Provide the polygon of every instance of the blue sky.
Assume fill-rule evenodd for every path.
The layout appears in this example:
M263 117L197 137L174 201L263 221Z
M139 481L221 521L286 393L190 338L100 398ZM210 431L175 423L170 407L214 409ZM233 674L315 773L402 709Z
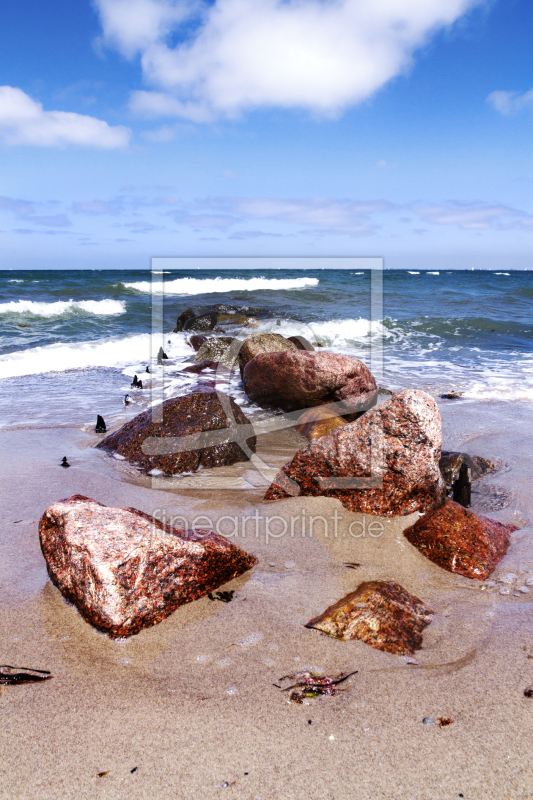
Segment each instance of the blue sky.
M384 255L387 266L533 268L533 173L532 154L533 107L532 6L527 0L288 0L115 0L22 1L4 6L0 38L0 268L147 267L151 256L206 255Z

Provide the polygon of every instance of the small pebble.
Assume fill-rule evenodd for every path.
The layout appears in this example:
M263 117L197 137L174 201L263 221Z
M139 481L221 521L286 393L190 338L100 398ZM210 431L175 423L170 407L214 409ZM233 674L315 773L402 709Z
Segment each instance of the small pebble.
M334 741L335 740L335 736L333 734L328 737L330 741Z
M531 576L526 579L525 584L528 586L533 586L533 576Z
M516 581L518 576L514 573L508 573L497 579L499 580L497 582L506 584L511 585Z
M237 687L235 686L231 686L227 688L226 693L230 695L235 695L237 692Z
M295 563L290 561L286 561L284 565L286 569L292 569L295 567Z
M518 592L527 593L531 590L530 589L528 586L518 586L520 587L516 587Z
M508 595L510 594L510 590L508 587L502 586L499 591L501 595Z
M431 718L427 717L425 717L424 719L423 717L422 723L426 725L435 724L433 720Z

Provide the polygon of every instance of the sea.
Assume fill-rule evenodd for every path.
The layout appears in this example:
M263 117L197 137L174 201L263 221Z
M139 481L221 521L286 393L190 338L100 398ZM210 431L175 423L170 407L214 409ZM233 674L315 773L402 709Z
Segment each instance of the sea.
M423 389L433 395L458 394L461 403L492 400L533 403L533 271L386 270L253 270L236 268L222 270L58 270L0 271L0 425L2 429L68 426L94 430L97 413L114 426L164 398L176 396L214 375L184 373L183 368L193 362L195 354L187 341L190 334L174 331L177 317L188 308L199 314L218 306L228 308L226 319L243 315L257 320L244 326L230 319L218 326L221 334L243 338L258 331L273 331L285 336L302 335L320 349L357 357L370 366L383 390L394 392L410 387ZM227 390L251 417L262 412L246 399L238 373L230 377ZM143 380L143 389L131 388L134 375ZM161 364L156 363L160 346L168 358Z

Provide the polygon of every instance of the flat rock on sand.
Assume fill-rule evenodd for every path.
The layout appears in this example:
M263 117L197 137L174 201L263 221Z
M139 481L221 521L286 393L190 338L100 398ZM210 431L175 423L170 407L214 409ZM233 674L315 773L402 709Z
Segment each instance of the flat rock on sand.
M97 447L120 455L146 472L156 469L167 475L196 471L201 467L215 467L248 460L248 456L238 442L255 453L256 440L248 419L232 398L206 386L206 390L167 400L162 404L162 422L154 421L161 407L152 408L140 414L100 442Z
M162 621L179 606L201 597L251 568L257 559L215 533L203 531L185 532L170 527L134 508L122 509L110 508L86 497L75 495L51 505L44 513L39 524L40 543L51 581L69 602L75 605L84 619L96 628L114 638L127 637Z
M308 352L304 350L277 352L256 355L246 366L243 375L243 381L245 392L251 400L261 405L275 405L286 411L292 411L334 402L346 404L346 411L361 412L375 405L377 398L377 385L371 373L363 362L355 358L327 352Z
M294 426L296 431L309 440L315 440L330 433L337 428L348 423L342 417L334 412L322 407L317 407L306 410L298 419L298 423Z
M265 495L265 500L275 500L299 495L337 497L348 510L384 516L406 515L416 511L428 511L443 499L444 485L438 464L441 445L441 423L438 408L432 397L419 390L406 390L356 420L311 443L296 453L293 459L278 474ZM366 486L357 487L352 486L354 478L367 478Z
M343 640L360 639L375 648L402 655L409 655L421 647L423 630L431 621L434 612L422 601L393 581L371 581L363 583L354 591L327 609L323 614L307 623L306 627L316 629Z
M446 570L479 580L485 580L504 556L510 544L510 533L518 529L517 526L503 524L472 512L455 502L448 500L420 518L415 524L404 531L405 537L426 557Z

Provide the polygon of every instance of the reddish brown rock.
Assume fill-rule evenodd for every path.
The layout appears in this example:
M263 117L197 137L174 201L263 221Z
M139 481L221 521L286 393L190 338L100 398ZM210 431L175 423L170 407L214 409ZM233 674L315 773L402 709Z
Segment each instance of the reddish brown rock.
M295 344L279 334L266 332L251 335L244 340L240 349L238 357L239 366L242 378L246 366L254 357L260 354L290 350L294 351L298 349Z
M516 526L503 524L472 512L453 501L448 500L420 518L415 524L404 531L405 537L425 556L444 569L476 580L485 580L504 556L510 544L510 533L518 529Z
M205 369L216 370L218 366L218 362L216 362L209 360L203 360L196 364L187 367L182 370L185 372L199 374Z
M256 559L221 536L207 531L182 531L170 527L134 508L122 509L110 508L83 496L76 495L51 505L44 513L39 524L40 543L51 581L69 602L73 603L87 622L113 638L130 636L165 619L179 606L201 597L251 568Z
M265 353L256 356L246 365L243 376L244 389L251 400L261 405L275 405L288 412L334 402L342 403L347 412L360 413L375 405L377 398L377 384L368 369L359 359L327 352L308 352L303 350L274 353Z
M197 353L203 344L208 341L208 337L203 335L196 334L191 336L187 342Z
M422 630L431 622L434 612L422 601L393 581L371 581L363 583L354 591L327 609L323 614L307 623L306 627L316 629L343 640L360 639L375 648L400 655L410 655L422 645Z
M281 470L265 495L265 500L276 500L299 494L303 495L336 497L349 510L384 516L406 515L416 511L428 511L443 500L444 485L438 465L441 445L441 422L437 405L431 396L419 390L406 390L380 406L366 413L356 421L340 427L297 452L292 461Z
M214 390L212 385L195 388L194 393L181 397L166 400L161 407L150 409L140 414L100 442L97 447L120 455L146 472L156 469L167 475L196 471L201 467L213 467L231 464L249 459L244 449L250 449L255 452L256 440L249 420L232 398ZM154 421L162 411L162 422Z
M301 415L298 419L298 423L295 428L301 435L310 440L316 440L330 433L338 427L347 424L345 420L339 415L334 412L322 407L316 407L308 410Z

